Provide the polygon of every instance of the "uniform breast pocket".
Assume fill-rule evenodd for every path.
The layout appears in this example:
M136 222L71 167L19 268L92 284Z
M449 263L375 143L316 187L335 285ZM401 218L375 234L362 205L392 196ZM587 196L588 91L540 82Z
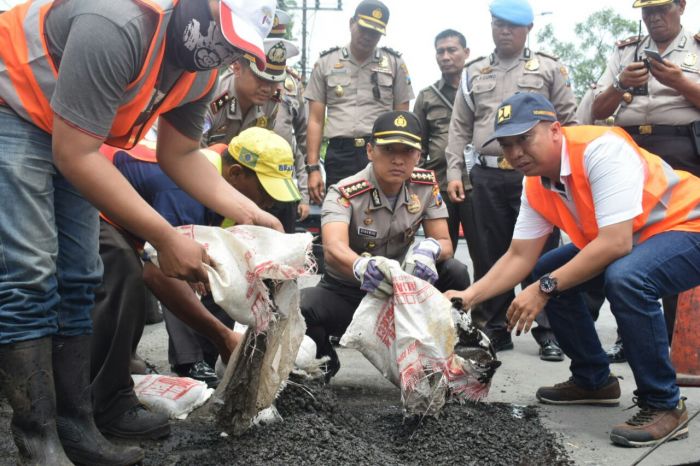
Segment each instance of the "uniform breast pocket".
M377 79L379 86L383 87L384 88L391 88L393 85L393 75L392 75L388 73L377 73Z
M495 89L496 83L496 79L490 79L486 80L474 80L472 84L472 94L485 94L491 92Z
M544 79L540 75L532 74L525 74L518 79L517 84L519 88L528 91L538 91L544 87Z
M448 110L445 108L431 108L427 113L426 118L428 122L429 127L434 130L441 132L447 132L449 124L449 119Z
M344 100L348 95L352 83L351 76L347 73L340 73L338 74L331 74L327 80L328 85L327 94L327 98L328 102L338 102Z

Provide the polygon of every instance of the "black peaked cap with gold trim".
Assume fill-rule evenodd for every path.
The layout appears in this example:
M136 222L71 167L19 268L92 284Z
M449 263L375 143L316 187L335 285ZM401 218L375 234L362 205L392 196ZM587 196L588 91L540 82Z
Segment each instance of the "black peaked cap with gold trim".
M406 111L392 111L381 114L375 121L372 132L372 135L376 145L385 145L397 143L406 145L416 149L421 150L421 141L422 127L418 118L414 113Z
M377 0L364 0L357 6L354 16L359 26L377 31L382 34L386 34L386 28L389 18L389 9L385 4Z

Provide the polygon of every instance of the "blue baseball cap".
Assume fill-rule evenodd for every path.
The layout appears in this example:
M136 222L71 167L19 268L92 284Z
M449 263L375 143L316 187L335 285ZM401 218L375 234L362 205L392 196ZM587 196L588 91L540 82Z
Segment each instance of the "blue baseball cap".
M513 24L520 26L528 26L534 22L534 14L531 6L527 0L493 0L489 7L490 12L493 16Z
M494 125L495 131L486 141L483 145L486 145L492 142L497 138L520 135L525 133L531 129L541 121L557 121L557 116L556 111L550 101L541 94L528 92L517 93L505 100L498 108Z

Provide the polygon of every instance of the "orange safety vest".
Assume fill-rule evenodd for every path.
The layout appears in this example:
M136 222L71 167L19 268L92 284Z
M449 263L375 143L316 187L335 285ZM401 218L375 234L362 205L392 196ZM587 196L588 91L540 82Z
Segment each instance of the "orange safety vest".
M50 55L44 32L46 17L55 2L48 0L36 0L18 6L0 16L0 52L0 60L6 68L5 72L0 72L0 98L21 117L31 122L48 133L52 133L53 113L50 104L58 75L58 69ZM180 0L133 0L153 11L159 19L143 67L135 80L128 85L105 143L127 149L133 147L153 124L159 115L184 104L198 100L214 86L218 70L197 73L184 71L170 91L156 103L153 98L165 51L166 30L174 9Z
M684 171L675 171L659 157L639 147L627 133L619 128L592 126L562 127L570 160L571 170L570 186L574 204L577 212L577 218L574 217L558 194L544 187L540 177L526 177L525 190L529 204L549 222L566 232L577 247L581 249L598 236L598 228L591 189L584 163L584 153L590 143L604 134L611 132L625 139L643 161L645 180L642 199L643 212L633 219L634 244L638 244L656 234L672 230L681 231L700 232L700 179Z

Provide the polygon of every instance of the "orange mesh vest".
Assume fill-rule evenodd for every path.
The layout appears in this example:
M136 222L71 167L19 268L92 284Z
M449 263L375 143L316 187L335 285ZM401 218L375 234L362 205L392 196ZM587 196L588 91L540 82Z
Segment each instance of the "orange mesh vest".
M53 112L50 106L50 100L55 88L58 71L48 51L44 29L46 17L54 3L50 0L36 0L19 6L0 16L0 52L0 60L5 66L5 71L0 70L0 98L19 115L48 133L52 133ZM166 30L174 8L180 0L133 0L154 12L158 19L155 32L150 44L145 62L136 79L128 85L105 143L122 148L130 148L134 146L159 115L184 104L199 99L208 92L215 83L217 74L216 70L198 73L184 72L170 91L158 102L154 102L153 98L165 51Z
M566 232L577 247L582 248L598 236L598 228L590 185L584 164L584 153L590 143L604 134L611 132L625 139L632 147L643 162L645 179L642 200L643 212L633 219L634 244L641 243L655 234L672 230L700 232L700 179L684 171L675 171L659 157L639 147L629 135L619 128L592 126L562 127L570 160L571 170L571 193L578 217L578 223L557 193L545 188L542 184L540 177L526 177L525 187L528 203L540 214L551 223Z

